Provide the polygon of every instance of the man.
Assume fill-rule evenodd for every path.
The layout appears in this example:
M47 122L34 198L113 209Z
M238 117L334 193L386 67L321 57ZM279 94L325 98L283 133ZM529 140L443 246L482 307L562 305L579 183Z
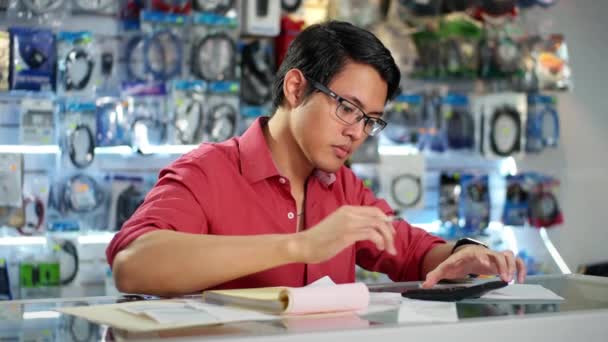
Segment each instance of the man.
M355 263L367 269L386 273L395 281L426 279L424 286L430 287L442 278L458 278L470 273L499 274L504 281L511 281L517 271L522 282L525 274L524 264L510 252L493 252L480 245L464 244L458 248L403 221L392 221L392 211L385 201L376 198L343 163L363 142L368 135L375 135L387 124L380 119L385 103L398 91L399 71L390 53L374 35L344 22L330 22L305 29L293 42L277 74L274 86L274 112L271 118L260 118L241 136L219 144L204 144L180 158L160 173L159 180L140 207L108 246L107 255L119 290L168 296L191 293L210 288L233 288L275 286L303 286L327 275L338 283L355 282Z

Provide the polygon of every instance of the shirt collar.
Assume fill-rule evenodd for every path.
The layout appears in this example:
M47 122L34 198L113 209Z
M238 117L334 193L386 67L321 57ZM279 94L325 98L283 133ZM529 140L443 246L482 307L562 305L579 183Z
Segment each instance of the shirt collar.
M260 117L247 129L239 139L240 166L242 174L251 184L261 180L280 175L272 158L270 150L264 136L263 127L268 123L269 117ZM328 187L335 182L336 178L335 173L328 173L317 169L314 174L321 184Z

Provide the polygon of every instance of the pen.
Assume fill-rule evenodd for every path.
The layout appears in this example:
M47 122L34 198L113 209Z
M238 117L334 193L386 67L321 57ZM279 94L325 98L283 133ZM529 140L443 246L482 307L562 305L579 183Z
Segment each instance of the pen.
M387 222L392 222L404 220L402 217L391 215L392 216L387 216L386 221Z

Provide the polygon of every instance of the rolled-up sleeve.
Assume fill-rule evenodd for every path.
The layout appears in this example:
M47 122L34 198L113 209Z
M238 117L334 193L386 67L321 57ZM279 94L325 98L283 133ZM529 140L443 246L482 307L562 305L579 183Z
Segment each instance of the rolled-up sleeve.
M121 229L114 237L106 249L106 257L111 267L116 254L125 248L137 238L148 232L163 229L195 234L204 234L208 232L208 218L202 204L201 194L206 188L206 175L189 157L182 157L171 165L160 172L158 181L147 195L144 201L132 216L124 224Z
M396 233L394 237L397 254L393 256L386 252L378 250L372 241L359 241L356 245L356 261L358 265L368 270L387 274L394 281L408 281L419 280L423 278L422 269L422 263L427 253L436 245L445 243L446 241L419 228L411 226L408 222L401 220L393 223ZM386 215L394 215L394 211L385 200L378 198L353 174L345 176L346 188L353 192L347 196L355 199L357 205L379 207Z

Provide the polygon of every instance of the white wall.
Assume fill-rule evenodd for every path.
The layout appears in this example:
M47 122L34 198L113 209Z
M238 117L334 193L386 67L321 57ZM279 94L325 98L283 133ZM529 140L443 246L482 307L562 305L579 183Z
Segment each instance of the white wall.
M608 101L607 83L608 77L608 0L559 0L558 4L544 13L546 27L551 27L554 32L564 33L568 44L574 83L573 91L558 95L561 124L561 145L557 150L547 151L537 157L528 156L519 165L522 170L537 170L556 175L562 182L560 197L566 224L548 232L550 237L573 272L582 263L608 261L608 114L606 108Z

